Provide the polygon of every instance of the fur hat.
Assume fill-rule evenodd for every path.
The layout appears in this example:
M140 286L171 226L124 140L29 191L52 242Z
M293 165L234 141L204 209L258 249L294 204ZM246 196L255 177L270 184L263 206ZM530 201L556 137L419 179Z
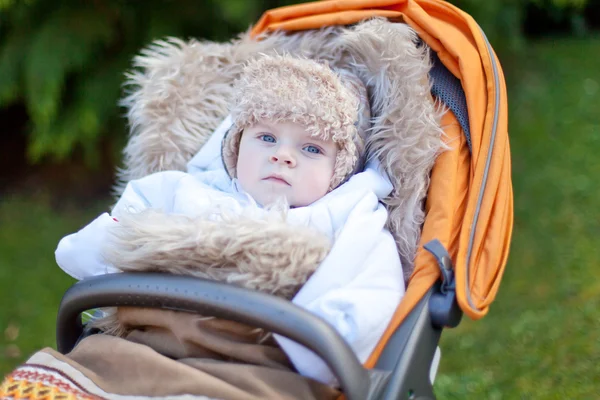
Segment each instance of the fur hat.
M277 122L293 122L303 125L311 135L324 140L331 138L338 148L334 172L330 186L331 191L363 167L365 148L365 135L370 126L370 109L366 88L357 76L346 70L333 70L327 64L304 58L298 58L288 55L262 56L250 61L244 68L239 79L234 83L233 103L230 110L234 124L224 138L222 152L225 168L231 177L235 177L240 141L243 130L265 119Z

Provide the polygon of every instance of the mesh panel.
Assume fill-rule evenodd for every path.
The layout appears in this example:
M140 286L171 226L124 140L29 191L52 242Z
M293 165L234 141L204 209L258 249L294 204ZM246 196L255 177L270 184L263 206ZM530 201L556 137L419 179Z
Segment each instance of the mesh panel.
M471 142L469 121L468 116L468 112L465 94L460 82L443 64L439 59L436 53L431 51L433 65L430 71L430 78L432 82L432 94L445 104L455 115L465 134L469 150L472 151Z

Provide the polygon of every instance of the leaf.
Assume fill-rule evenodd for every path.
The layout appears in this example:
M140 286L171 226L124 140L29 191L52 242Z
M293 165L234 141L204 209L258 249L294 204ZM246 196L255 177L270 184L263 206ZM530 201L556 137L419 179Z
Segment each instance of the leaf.
M122 54L119 58L97 65L93 72L80 76L74 83L74 90L72 102L66 106L51 127L35 126L31 133L31 139L28 153L29 159L33 162L39 162L44 155L50 155L57 161L63 160L69 156L77 145L82 145L85 152L85 159L88 164L95 164L96 146L100 137L104 136L117 118L118 112L117 104L123 79L123 72L126 68L130 58L128 54Z
M110 25L100 15L89 10L76 10L60 9L45 21L41 28L35 34L25 60L25 85L26 103L34 125L45 128L50 126L57 116L66 79L69 73L80 70L86 66L95 64L103 45L109 44L113 36L113 32Z
M229 21L234 24L247 24L248 18L250 16L254 16L259 15L258 3L245 0L230 0L226 2L217 1L216 3L221 10L223 16L226 21Z
M0 0L0 12L5 12L9 10L15 5L16 1L14 0Z
M19 32L13 32L4 42L0 50L0 107L8 105L16 99L20 94L21 90L20 86L22 66L27 48L27 39Z

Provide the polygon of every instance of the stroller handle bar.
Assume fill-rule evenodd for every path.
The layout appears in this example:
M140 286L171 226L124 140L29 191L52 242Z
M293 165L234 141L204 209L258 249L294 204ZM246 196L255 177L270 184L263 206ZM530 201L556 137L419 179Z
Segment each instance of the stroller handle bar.
M57 350L64 354L72 350L83 331L81 320L81 313L92 308L123 306L148 307L192 312L240 322L284 336L306 347L322 358L338 379L342 390L349 400L367 399L371 384L369 373L361 364L350 347L330 324L288 301L277 297L223 283L185 276L145 273L116 273L84 279L71 287L62 298L57 317Z

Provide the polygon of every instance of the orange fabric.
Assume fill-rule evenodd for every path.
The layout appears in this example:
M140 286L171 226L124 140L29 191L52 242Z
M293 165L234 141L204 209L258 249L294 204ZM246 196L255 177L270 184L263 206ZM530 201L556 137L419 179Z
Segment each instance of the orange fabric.
M412 276L405 295L389 325L394 328L387 329L365 365L370 369L374 366L390 336L433 284L438 280L440 273L437 263L433 256L422 248L422 245L436 238L447 248L452 259L456 260L459 249L460 229L466 208L466 201L469 189L469 176L463 172L468 171L471 158L465 136L458 122L452 112L447 112L442 121L450 150L443 153L437 159L432 172L426 207L427 217L423 227L420 243L419 251L415 260L415 271Z
M485 315L497 292L507 259L513 223L513 205L507 120L507 101L504 77L496 56L488 45L483 33L472 17L450 4L440 0L328 0L278 8L265 12L252 31L253 36L276 29L292 31L318 28L330 25L347 25L375 16L380 16L395 20L401 20L410 25L437 54L446 67L461 81L467 99L472 147L470 154L464 136L453 115L448 113L443 121L452 150L441 155L436 162L433 172L427 202L428 215L423 228L421 245L436 237L448 248L455 266L458 302L463 311L475 320ZM367 363L366 367L372 367L391 334L414 307L439 276L438 268L432 256L421 249L415 260L415 269L406 293L388 329Z

